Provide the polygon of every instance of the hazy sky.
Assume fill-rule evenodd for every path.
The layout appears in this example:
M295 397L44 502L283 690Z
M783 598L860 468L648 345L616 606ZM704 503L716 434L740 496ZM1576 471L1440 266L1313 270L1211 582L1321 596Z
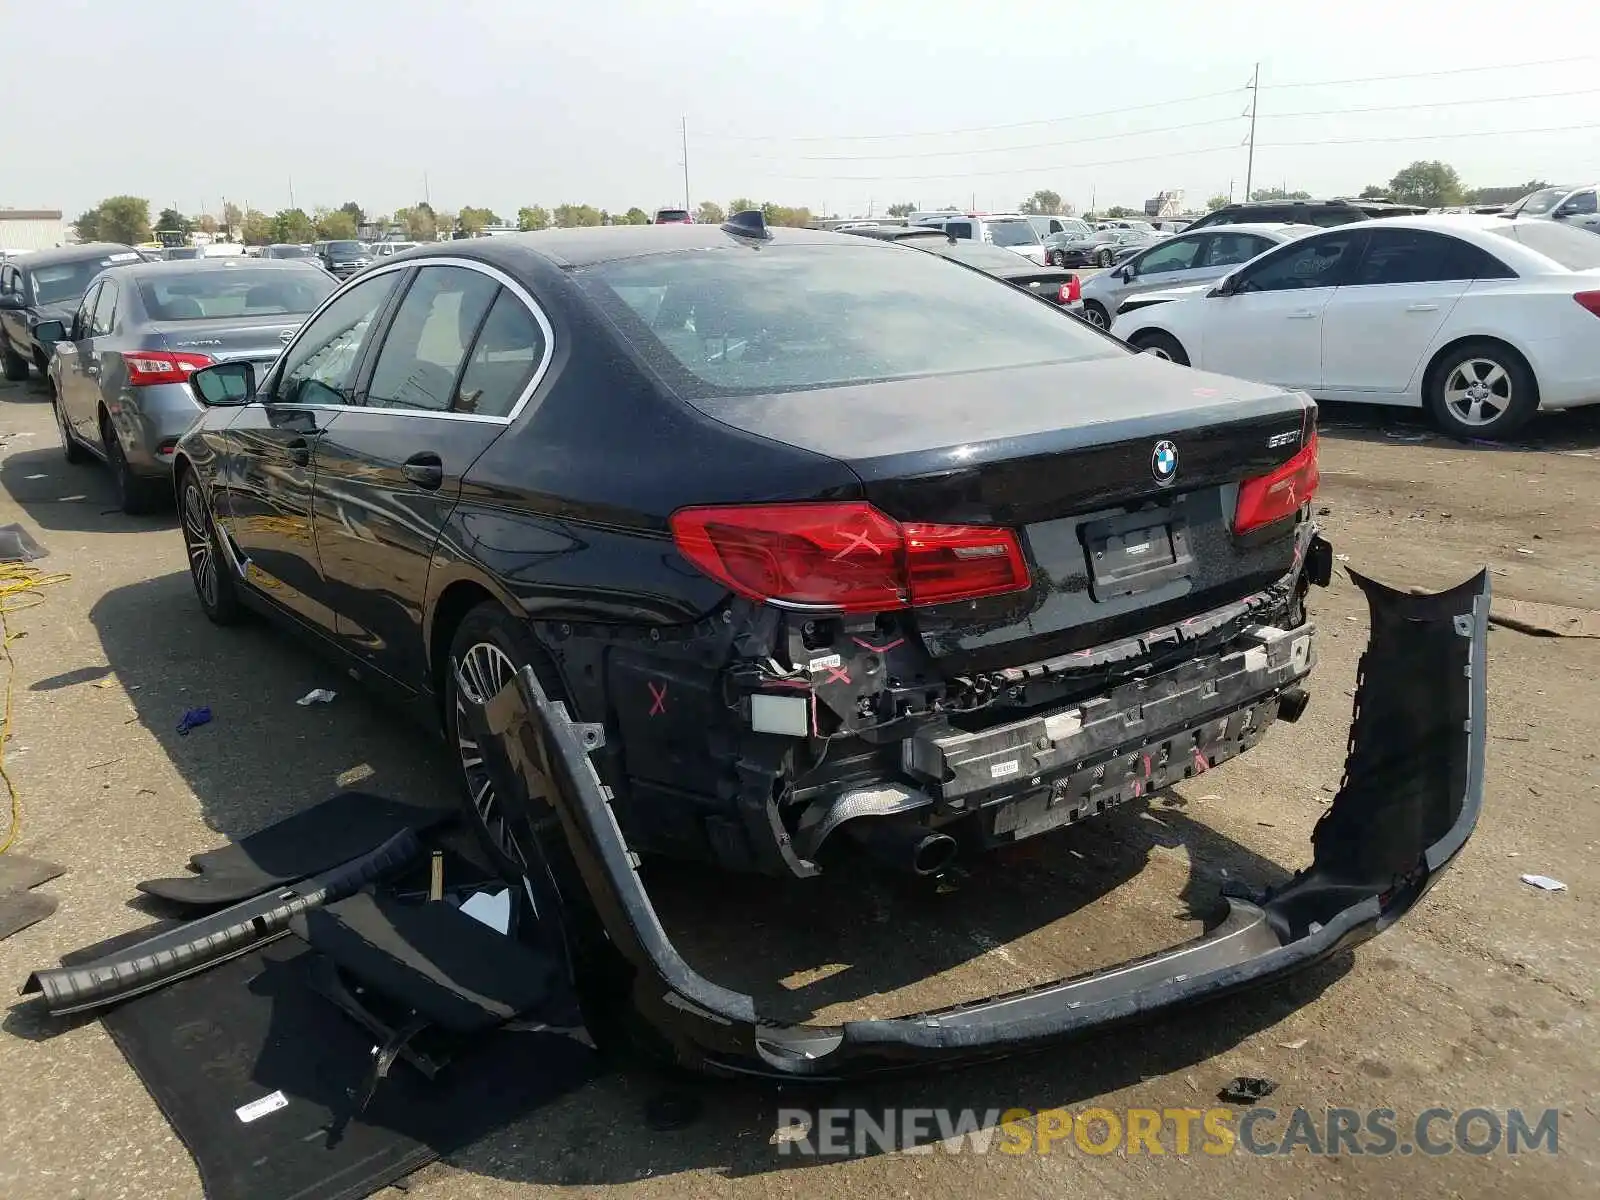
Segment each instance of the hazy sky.
M274 0L246 5L227 0L56 1L45 5L7 0L1 35L7 48L8 119L0 123L0 206L64 208L70 217L107 195L130 192L188 212L219 209L222 197L273 212L294 200L304 209L355 200L376 214L429 195L438 209L483 204L510 218L521 204L589 203L614 210L681 203L684 192L679 117L687 118L692 201L740 196L848 213L899 201L1005 208L1045 186L1078 205L1138 204L1161 188L1183 188L1194 202L1245 184L1248 83L1255 61L1262 63L1255 186L1283 184L1324 195L1353 192L1417 158L1443 158L1472 186L1600 177L1600 4L1590 0L1515 5L1499 0L1343 0L1335 6L1249 0L1151 0L1127 5L947 3L721 0L442 0ZM1311 84L1425 72L1453 73L1331 87Z

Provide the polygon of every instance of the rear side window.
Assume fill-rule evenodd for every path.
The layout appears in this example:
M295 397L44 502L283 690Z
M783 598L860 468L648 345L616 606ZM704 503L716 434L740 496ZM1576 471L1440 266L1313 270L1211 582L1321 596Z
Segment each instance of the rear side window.
M1494 226L1491 233L1522 244L1569 270L1590 270L1600 268L1600 236L1586 230L1551 221L1526 220Z
M547 343L543 330L527 307L510 291L502 288L481 328L462 375L454 410L483 416L506 417L545 358Z
M974 236L972 223L967 221L950 221L945 224L944 228L949 235L959 239L973 240Z
M466 268L443 266L423 268L406 294L385 337L368 389L367 404L372 407L443 412L450 408L456 380L479 327L494 300L499 285L493 278Z
M661 255L596 264L575 276L651 366L679 392L697 396L752 394L1118 356L1127 352L1061 312L1004 283L927 254L866 242L859 246L775 245L753 251L735 247L686 255Z
M1418 230L1374 229L1370 234L1367 250L1352 282L1358 285L1376 285L1469 280L1502 277L1506 269L1475 246L1448 235Z

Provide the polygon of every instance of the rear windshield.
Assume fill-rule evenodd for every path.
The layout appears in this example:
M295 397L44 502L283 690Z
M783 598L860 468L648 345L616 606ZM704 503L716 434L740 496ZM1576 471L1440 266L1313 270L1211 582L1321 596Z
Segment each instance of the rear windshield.
M305 269L228 268L140 280L138 285L143 304L154 321L176 321L310 313L338 284L324 272Z
M119 262L139 260L138 253L129 251L126 256L118 255L73 262L49 264L36 267L30 271L34 293L34 302L39 305L62 304L80 299L87 290L90 283L101 271Z
M308 258L314 256L312 251L309 247L298 245L287 244L285 245L273 245L266 250L265 257L276 259Z
M664 209L657 213L657 222L686 222L689 218L689 214L686 210Z
M1551 259L1563 267L1573 271L1600 269L1600 236L1582 229L1550 221L1529 220L1495 226L1489 231L1496 235L1518 242Z
M353 241L333 241L327 244L326 252L330 255L342 255L347 256L358 255L362 253L362 248L359 242Z
M783 245L660 255L602 263L578 272L575 277L652 367L682 394L703 396L756 394L1036 364L1110 358L1127 352L1076 321L1001 282L922 253L866 242L860 245Z
M1004 247L1038 245L1039 238L1028 221L1007 221L1005 222L989 222L988 227L993 243Z

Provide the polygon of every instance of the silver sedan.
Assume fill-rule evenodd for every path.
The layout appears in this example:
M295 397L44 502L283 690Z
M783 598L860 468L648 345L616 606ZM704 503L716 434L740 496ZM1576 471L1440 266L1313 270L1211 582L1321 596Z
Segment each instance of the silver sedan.
M65 456L70 463L99 457L110 466L123 511L139 512L171 498L171 461L176 443L202 409L187 383L190 372L217 361L237 358L270 363L304 320L338 285L329 274L306 261L232 258L132 264L104 270L93 279L69 327L55 321L38 328L41 344L55 343L49 369L55 414Z
M1230 270L1281 243L1317 230L1317 226L1260 223L1211 227L1194 233L1170 236L1138 252L1126 261L1085 281L1082 287L1083 316L1099 328L1109 328L1123 302L1140 293L1205 282L1225 276Z

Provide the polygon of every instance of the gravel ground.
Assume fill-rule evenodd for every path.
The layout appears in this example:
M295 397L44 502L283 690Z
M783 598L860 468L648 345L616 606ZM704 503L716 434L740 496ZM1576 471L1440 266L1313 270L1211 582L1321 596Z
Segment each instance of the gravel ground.
M615 1073L412 1178L412 1193L435 1200L605 1187L621 1196L829 1196L1165 1194L1575 1196L1593 1189L1600 1073L1594 1048L1600 775L1600 642L1495 631L1490 638L1491 739L1485 815L1454 869L1405 922L1379 940L1282 985L1140 1029L962 1073L785 1097L752 1087L712 1087L701 1119L678 1133L650 1132L641 1111L657 1085L642 1073ZM352 780L421 803L452 803L443 751L276 631L213 629L193 604L174 518L115 514L101 470L63 463L42 386L0 385L0 526L18 520L51 552L43 567L71 573L37 608L14 616L14 733L5 759L24 799L22 851L70 866L47 890L62 901L54 917L0 944L0 978L16 981L65 952L148 921L129 901L135 880L175 872L190 854L268 823ZM1269 883L1309 860L1308 834L1338 778L1366 612L1345 579L1312 597L1321 635L1312 706L1298 725L1277 727L1255 752L1141 808L1126 808L980 864L958 893L938 896L872 877L802 888L655 868L650 879L666 919L694 963L794 1017L900 1013L1102 965L1192 935L1225 876ZM1498 595L1600 609L1600 412L1540 421L1516 447L1496 448L1437 439L1416 421L1377 411L1329 409L1324 450L1323 525L1351 564L1394 584L1451 585L1488 563ZM1086 1155L1066 1144L1050 1155L876 1153L821 1163L780 1155L772 1143L778 1107L1201 1108L1227 1079L1244 1073L1277 1080L1276 1108L1392 1107L1404 1121L1431 1106L1561 1110L1560 1154L1339 1157ZM0 1031L0 1195L12 1200L200 1195L190 1160L120 1054L94 1023L58 1033L27 1004L15 1005ZM186 738L174 732L184 708L206 703L217 719ZM334 705L299 708L293 700L319 685L340 691ZM1569 890L1548 894L1518 882L1525 871L1558 877Z

